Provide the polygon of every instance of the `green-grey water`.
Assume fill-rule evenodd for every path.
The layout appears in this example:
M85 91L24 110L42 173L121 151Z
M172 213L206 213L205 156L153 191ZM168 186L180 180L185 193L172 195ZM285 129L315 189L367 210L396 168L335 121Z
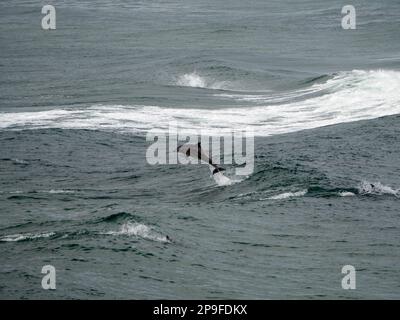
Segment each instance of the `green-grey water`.
M398 1L353 1L357 14L357 30L342 30L342 1L190 1L52 1L2 1L0 5L0 298L36 299L141 299L210 299L233 298L262 299L372 298L397 300L400 296L399 250L400 134L400 6ZM229 186L217 186L206 166L150 165L146 160L146 133L151 129L165 130L174 121L184 130L201 130L214 137L224 130L251 128L255 134L254 172ZM41 29L41 7L53 3L57 13L57 30L47 31ZM54 265L57 273L57 290L44 290L41 286L43 265ZM353 265L357 273L357 290L342 290L342 266ZM234 166L227 166L227 176L233 176Z

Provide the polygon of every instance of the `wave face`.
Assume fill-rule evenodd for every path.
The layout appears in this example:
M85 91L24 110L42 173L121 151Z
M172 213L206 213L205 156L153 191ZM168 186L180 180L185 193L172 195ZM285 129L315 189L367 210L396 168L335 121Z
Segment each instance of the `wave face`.
M176 122L182 132L192 133L201 130L204 134L219 135L231 130L252 129L257 136L268 136L341 123L376 118L400 113L400 72L387 70L353 71L336 73L322 83L316 82L307 87L286 92L262 94L225 93L215 93L216 99L245 104L241 106L214 109L192 108L184 108L135 105L103 105L99 104L86 107L63 108L36 112L9 112L0 114L0 129L28 129L51 128L105 130L127 132L144 132L151 129L166 130L171 122ZM207 87L207 81L195 73L183 75L178 81L181 85L196 87Z
M256 139L254 173L240 180L233 180L234 166L226 165L223 174L234 182L221 186L216 184L206 165L169 166L147 165L144 158L147 144L143 137L93 130L1 130L0 138L2 155L0 161L2 180L0 191L0 248L3 260L3 278L10 297L41 297L42 290L34 277L25 291L11 291L17 280L27 273L37 274L44 263L56 253L60 260L55 261L55 266L69 265L72 271L65 274L67 282L76 284L74 274L105 274L87 287L57 288L58 297L92 298L94 287L101 297L114 298L135 297L171 297L182 288L182 278L189 293L193 286L193 280L208 284L199 297L234 298L248 282L248 295L262 298L271 280L280 279L279 272L283 270L293 279L289 288L298 289L299 277L306 278L321 269L321 263L328 267L334 260L340 265L351 255L355 265L366 265L367 280L376 279L376 260L389 262L382 265L382 272L389 276L387 286L382 288L382 296L391 289L398 276L396 267L388 269L398 254L400 227L398 223L399 193L399 115L372 120L321 128L292 135L279 135ZM232 278L226 280L229 285L243 279L234 288L228 287L212 296L216 278L223 279L227 274ZM343 291L331 292L331 283L337 283L338 268L334 270L323 294L326 298L336 297ZM278 267L278 273L267 273L266 278L254 279L271 260ZM286 277L271 297L281 297L283 287L288 284ZM322 271L315 280L316 293L321 294L320 280L324 275ZM142 295L137 295L138 284L150 290ZM248 263L249 257L259 259L251 267ZM119 292L109 292L109 287L122 288ZM374 297L374 292L362 292L367 297ZM65 117L60 119L58 124L65 124ZM301 293L288 298L302 298Z

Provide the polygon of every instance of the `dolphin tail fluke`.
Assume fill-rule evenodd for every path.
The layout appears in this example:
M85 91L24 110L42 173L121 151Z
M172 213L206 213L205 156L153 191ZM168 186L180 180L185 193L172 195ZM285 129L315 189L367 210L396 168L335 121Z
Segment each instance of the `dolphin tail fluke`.
M221 167L217 167L213 170L212 175L213 175L219 172L221 172L227 170Z

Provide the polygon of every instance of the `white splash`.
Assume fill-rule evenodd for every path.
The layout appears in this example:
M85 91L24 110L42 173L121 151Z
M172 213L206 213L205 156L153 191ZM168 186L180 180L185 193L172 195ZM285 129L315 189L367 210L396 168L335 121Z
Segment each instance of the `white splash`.
M180 86L194 87L201 88L219 89L223 89L224 82L220 82L208 79L199 75L197 72L192 72L194 73L185 74L178 77L176 84Z
M233 184L234 182L230 179L222 174L221 172L216 172L218 173L213 174L213 177L218 186L228 186Z
M185 74L179 77L177 81L177 84L181 86L198 87L203 88L207 85L206 84L205 80L196 73L195 72L190 74Z
M389 186L383 185L382 183L378 182L373 182L373 183L366 181L362 181L358 187L359 193L362 194L382 195L386 194L391 195L393 195L397 197L400 197L400 189L394 189Z
M121 235L141 237L142 238L160 242L170 242L170 241L167 237L167 236L162 235L155 231L150 227L144 224L133 222L127 222L122 225L118 231L110 231L103 234L114 235Z

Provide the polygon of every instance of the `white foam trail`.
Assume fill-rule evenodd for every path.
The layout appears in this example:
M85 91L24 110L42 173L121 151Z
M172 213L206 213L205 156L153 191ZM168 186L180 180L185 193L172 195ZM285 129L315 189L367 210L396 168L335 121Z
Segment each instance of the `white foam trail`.
M50 232L48 233L30 233L20 234L8 235L1 238L0 237L0 241L7 242L13 242L26 240L30 240L40 238L47 238L52 236L56 234L54 232Z
M155 241L162 242L169 242L171 241L167 239L167 237L160 234L156 232L150 227L144 224L139 223L127 222L121 226L120 230L116 231L110 231L105 233L105 234L112 235L118 235L135 236Z
M152 129L167 131L170 123L177 122L179 132L187 134L198 134L201 129L203 134L216 135L223 135L235 130L253 129L255 135L264 136L286 133L340 123L377 118L400 113L400 72L387 70L369 71L356 70L349 72L342 72L325 82L312 85L308 90L314 95L303 97L304 90L294 91L288 94L299 99L281 104L254 105L249 107L216 109L161 108L153 106L95 105L91 107L78 109L63 109L35 112L24 112L0 113L0 129L26 129L49 128L109 130L123 132L146 132Z
M284 193L269 197L268 199L274 200L278 200L285 199L293 197L299 197L303 196L307 193L307 189L296 192L288 192Z
M393 195L397 197L400 197L400 189L394 189L389 186L384 185L379 182L373 182L373 183L366 181L362 181L359 186L358 189L360 194L362 194L385 195L383 194Z

